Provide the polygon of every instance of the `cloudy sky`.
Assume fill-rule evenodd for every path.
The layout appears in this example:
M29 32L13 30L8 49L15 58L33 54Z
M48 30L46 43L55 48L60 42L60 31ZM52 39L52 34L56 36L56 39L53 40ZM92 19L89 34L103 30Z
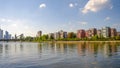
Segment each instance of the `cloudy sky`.
M26 35L35 36L37 31L42 30L44 34L45 33L54 32L58 31L62 29L62 30L70 32L71 31L76 32L76 30L81 29L97 28L99 29L104 26L116 27L118 30L119 32L120 30L120 0L0 0L0 26L4 31L6 30L13 35L15 34L19 34L23 33Z

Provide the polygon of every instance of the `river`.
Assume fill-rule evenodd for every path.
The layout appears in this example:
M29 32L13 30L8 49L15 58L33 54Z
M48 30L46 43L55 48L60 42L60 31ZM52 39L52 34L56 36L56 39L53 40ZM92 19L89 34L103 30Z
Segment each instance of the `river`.
M120 44L118 41L117 43L113 42L106 42L108 43L102 42L90 42L72 43L49 43L45 42L41 43L23 42L0 42L0 68L120 68Z

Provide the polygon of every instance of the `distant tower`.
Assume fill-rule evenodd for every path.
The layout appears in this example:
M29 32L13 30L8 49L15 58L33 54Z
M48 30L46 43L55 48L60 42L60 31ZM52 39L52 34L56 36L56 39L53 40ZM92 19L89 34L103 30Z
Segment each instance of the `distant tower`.
M17 36L16 33L14 39L17 39Z
M42 35L42 31L38 31L37 33L37 37L43 36Z
M0 27L0 39L3 39L3 31Z

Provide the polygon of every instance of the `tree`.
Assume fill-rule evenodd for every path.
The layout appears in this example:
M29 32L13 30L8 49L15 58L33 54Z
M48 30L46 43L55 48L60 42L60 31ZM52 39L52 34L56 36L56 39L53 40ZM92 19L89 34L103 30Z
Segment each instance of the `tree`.
M93 40L97 40L98 39L98 35L96 35L92 37Z
M33 41L33 37L27 36L25 39L25 41Z
M120 36L116 36L115 38L116 40L120 40Z
M68 34L68 38L75 38L76 36L77 35L73 32L69 32Z
M44 40L48 40L48 35L43 35L42 37L41 35L41 40L46 41Z

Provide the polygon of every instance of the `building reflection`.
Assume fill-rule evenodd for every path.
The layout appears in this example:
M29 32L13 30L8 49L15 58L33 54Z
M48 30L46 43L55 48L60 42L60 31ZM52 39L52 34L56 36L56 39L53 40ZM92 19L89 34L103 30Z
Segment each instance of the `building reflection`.
M77 51L80 56L86 56L91 55L95 57L96 57L100 54L103 54L105 56L113 56L111 55L116 54L117 50L117 46L116 43L111 42L113 43L109 42L111 43L93 43L87 42L85 43L78 43L77 46Z
M85 43L78 43L77 47L77 51L80 56L85 56L86 47L88 46L85 46Z

